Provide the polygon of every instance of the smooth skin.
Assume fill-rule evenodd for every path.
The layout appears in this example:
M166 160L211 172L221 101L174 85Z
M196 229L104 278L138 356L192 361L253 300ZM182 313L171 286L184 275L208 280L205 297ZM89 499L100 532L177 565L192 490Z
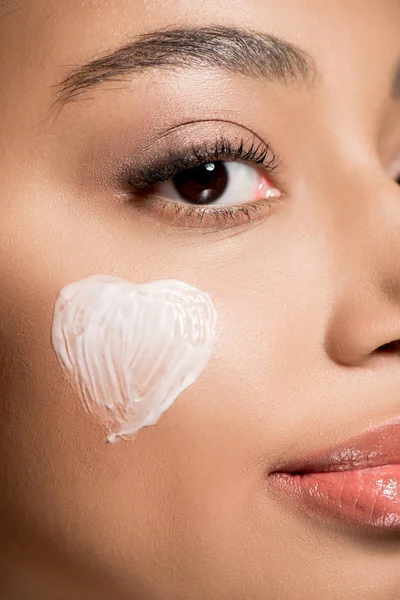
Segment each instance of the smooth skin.
M267 476L282 459L295 459L347 440L368 426L400 413L400 364L396 342L400 337L400 116L400 101L394 98L394 74L400 58L400 4L398 0L167 0L3 0L0 4L0 431L0 547L3 600L303 600L397 600L400 596L400 552L398 536L369 533L302 511L274 495ZM103 430L85 413L60 370L49 339L54 303L63 285L95 273L112 274L138 283L176 277L211 294L219 314L218 338L211 361L199 380L181 395L155 426L142 429L133 442L106 443ZM213 131L213 120L223 121L226 131L250 130L269 142L280 158L279 181L286 194L274 213L242 228L188 228L159 213L145 216L113 182L113 164L136 159L160 137L160 132L186 122L208 121L207 132ZM299 46L314 59L318 73L312 85L274 83L206 68L178 71L153 70L81 95L56 113L51 111L57 86L73 68L142 34L165 27L200 27L226 25L275 34Z

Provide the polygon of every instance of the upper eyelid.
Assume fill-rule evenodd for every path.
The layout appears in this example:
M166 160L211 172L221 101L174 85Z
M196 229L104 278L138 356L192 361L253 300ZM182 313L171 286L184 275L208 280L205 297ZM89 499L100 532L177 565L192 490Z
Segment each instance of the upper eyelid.
M134 154L139 154L142 160L142 164L147 165L155 161L154 156L160 156L160 162L170 163L176 159L181 159L192 151L194 146L215 144L219 138L230 141L234 146L233 138L245 141L246 146L256 143L267 148L270 155L278 163L277 168L281 166L281 158L273 149L270 143L248 126L237 122L219 118L220 119L199 119L182 122L157 133L154 140L141 147L139 151ZM128 160L125 164L123 176L133 174L138 171L138 161ZM172 136L178 138L167 144L168 138ZM200 139L204 140L200 144L196 141ZM183 135L183 140L180 139L179 134ZM190 143L186 140L194 140Z
M158 131L156 135L156 140L148 143L141 148L142 154L147 151L153 154L155 145L165 141L171 136L175 136L182 131L185 137L188 138L188 130L194 130L192 133L193 137L201 136L206 137L208 136L213 138L217 137L216 128L219 128L220 136L231 136L231 127L240 131L242 136L244 131L249 138L253 138L262 143L269 145L268 141L254 131L250 125L246 125L227 119L218 118L214 119L207 118L205 119L196 119L180 122L176 125L170 126L167 129ZM199 127L199 134L195 131ZM209 127L209 133L206 132Z
M133 187L140 190L165 181L178 172L213 161L225 161L240 160L251 163L252 162L264 167L269 174L279 165L279 156L266 144L253 139L250 145L242 140L238 143L234 144L223 138L214 142L214 147L208 146L203 149L193 146L176 157L170 156L154 166L154 176L152 173L152 167L148 166L140 170L135 174L131 172L129 175L129 184ZM270 156L269 160L265 162L268 153Z

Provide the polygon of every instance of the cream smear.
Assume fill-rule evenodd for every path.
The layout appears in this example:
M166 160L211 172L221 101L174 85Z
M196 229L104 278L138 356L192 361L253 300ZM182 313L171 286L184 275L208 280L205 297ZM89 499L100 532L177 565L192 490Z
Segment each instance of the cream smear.
M155 424L163 413L171 406L180 393L197 380L207 363L214 343L217 315L210 296L178 280L164 280L138 285L119 278L103 275L95 275L64 286L55 304L52 331L52 344L62 368L86 410L104 425L108 433L107 441L114 442L118 437L131 440L140 428Z

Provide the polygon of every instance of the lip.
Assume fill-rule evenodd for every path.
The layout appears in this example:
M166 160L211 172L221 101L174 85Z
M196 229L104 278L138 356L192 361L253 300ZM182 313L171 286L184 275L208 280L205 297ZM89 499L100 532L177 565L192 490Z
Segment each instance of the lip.
M345 522L375 529L400 531L400 419L398 418L366 430L342 444L302 459L289 461L281 464L270 473L269 480L279 492L297 500L308 511L317 511Z

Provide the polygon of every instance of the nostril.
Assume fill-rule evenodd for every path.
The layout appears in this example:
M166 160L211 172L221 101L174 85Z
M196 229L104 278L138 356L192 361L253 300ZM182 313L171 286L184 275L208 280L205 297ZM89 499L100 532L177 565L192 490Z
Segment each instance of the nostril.
M381 346L377 349L377 352L388 353L400 353L400 340L396 340L389 343L385 344Z

